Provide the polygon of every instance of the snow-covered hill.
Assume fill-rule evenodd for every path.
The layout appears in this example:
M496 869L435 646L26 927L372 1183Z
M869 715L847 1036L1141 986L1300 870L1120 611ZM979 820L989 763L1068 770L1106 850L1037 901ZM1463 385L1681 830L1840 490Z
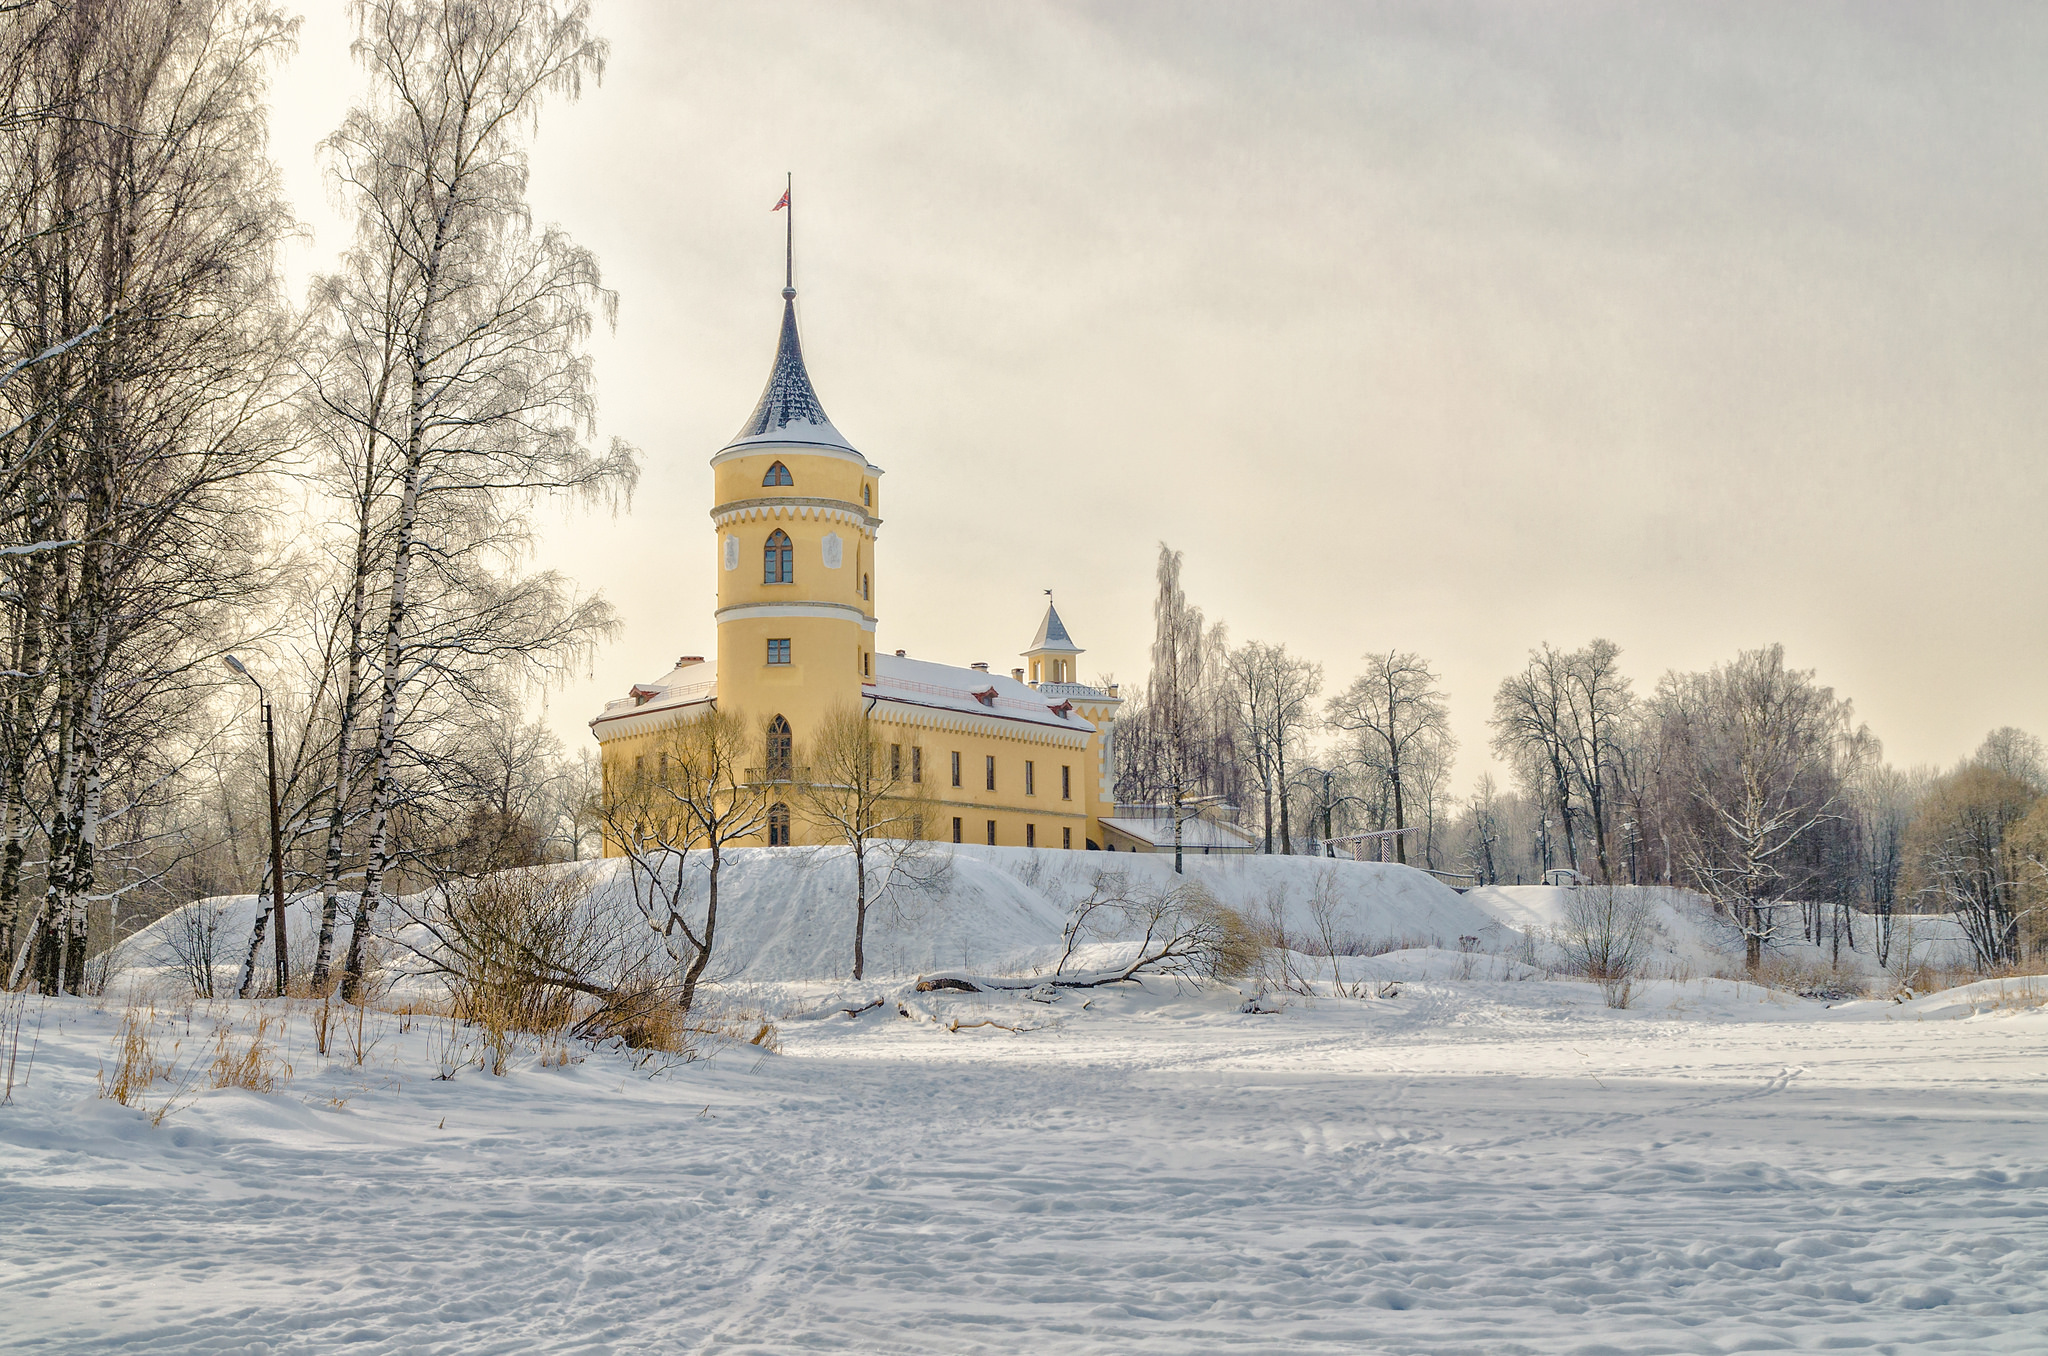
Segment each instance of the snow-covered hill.
M1170 857L948 845L940 850L949 867L932 888L892 890L869 916L867 977L906 977L942 967L1022 974L1057 959L1069 908L1105 872L1124 873L1128 886L1171 884ZM1321 891L1342 947L1372 952L1401 948L1456 948L1459 937L1478 937L1484 950L1506 949L1515 939L1492 915L1424 873L1404 866L1285 856L1197 857L1186 858L1186 875L1207 885L1222 902L1265 926L1276 922L1290 935L1306 938L1317 931L1310 904ZM732 983L775 984L838 980L852 971L853 870L844 850L742 849L729 853L722 880L716 975ZM240 896L199 902L158 922L122 946L119 966L129 974L175 970L193 924L218 918L216 962L220 984L230 984L246 952L257 901ZM626 912L633 909L626 863L614 860L543 869L581 873L590 880L594 899ZM291 904L288 929L295 968L309 964L317 928L317 900ZM705 860L694 854L685 869L702 877ZM396 927L402 919L390 910L379 926ZM346 949L345 918L335 949Z
M1649 973L1663 977L1711 975L1727 969L1742 956L1743 942L1739 931L1698 893L1672 886L1615 887L1648 900L1655 932ZM1480 886L1462 897L1503 926L1534 939L1537 954L1552 959L1556 949L1546 944L1563 927L1572 890L1557 886ZM1913 964L1968 965L1971 953L1960 926L1951 917L1922 917L1896 919L1891 969L1909 969ZM1769 950L1775 955L1801 964L1832 964L1833 951L1804 941L1795 911L1788 907L1782 919L1783 929ZM1871 919L1860 915L1851 920L1856 939L1843 945L1842 969L1871 977L1878 973Z

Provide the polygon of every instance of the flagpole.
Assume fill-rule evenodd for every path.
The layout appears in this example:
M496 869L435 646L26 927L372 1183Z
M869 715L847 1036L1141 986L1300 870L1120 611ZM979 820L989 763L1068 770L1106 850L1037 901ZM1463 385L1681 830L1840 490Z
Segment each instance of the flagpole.
M788 214L786 221L786 270L785 295L793 295L793 198L790 191L793 186L793 174L786 173L786 181L785 202L789 204L785 209Z

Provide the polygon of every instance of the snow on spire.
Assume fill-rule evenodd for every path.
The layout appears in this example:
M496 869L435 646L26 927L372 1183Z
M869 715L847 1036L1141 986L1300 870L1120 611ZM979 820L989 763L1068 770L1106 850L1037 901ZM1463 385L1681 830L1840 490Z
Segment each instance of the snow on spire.
M1078 655L1083 652L1072 640L1050 597L1049 589L1047 611L1026 654L1043 651L1058 652Z
M755 410L732 441L738 443L749 441L815 443L853 450L851 445L825 415L805 367L792 294L785 288L785 308L776 355L769 378Z

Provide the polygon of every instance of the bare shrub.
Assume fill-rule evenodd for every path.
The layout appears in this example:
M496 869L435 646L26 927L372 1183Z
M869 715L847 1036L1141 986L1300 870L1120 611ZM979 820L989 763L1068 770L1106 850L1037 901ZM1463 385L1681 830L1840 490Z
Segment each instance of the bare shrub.
M482 1042L481 1066L499 1075L522 1037L618 1040L632 1048L681 1053L689 1050L687 984L655 933L593 903L590 877L575 871L516 870L448 882L413 908L412 917L431 941L409 948L447 983L454 1018L473 1024Z
M692 1053L691 1009L684 1005L679 986L643 980L621 986L593 1007L573 1028L573 1035L595 1042L616 1040L628 1048L675 1054Z
M1263 960L1267 948L1241 915L1224 906L1200 881L1184 879L1168 888L1147 885L1115 901L1124 934L1139 933L1139 941L1127 961L1096 982L1123 982L1144 972L1198 979L1235 979L1251 974Z
M195 996L210 999L215 997L215 968L219 960L221 932L226 910L211 900L202 900L177 911L166 927L167 942L181 978Z
M1567 891L1564 918L1554 938L1566 957L1568 969L1599 984L1609 1008L1629 1008L1649 954L1654 933L1654 915L1646 898L1634 890L1608 885Z

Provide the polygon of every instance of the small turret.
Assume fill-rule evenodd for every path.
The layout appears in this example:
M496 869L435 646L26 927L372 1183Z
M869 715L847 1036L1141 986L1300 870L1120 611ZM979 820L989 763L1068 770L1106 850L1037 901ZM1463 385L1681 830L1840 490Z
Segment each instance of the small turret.
M1035 687L1043 683L1078 684L1077 658L1084 651L1074 644L1051 599L1048 590L1048 606L1033 641L1023 655L1027 662L1028 681Z

